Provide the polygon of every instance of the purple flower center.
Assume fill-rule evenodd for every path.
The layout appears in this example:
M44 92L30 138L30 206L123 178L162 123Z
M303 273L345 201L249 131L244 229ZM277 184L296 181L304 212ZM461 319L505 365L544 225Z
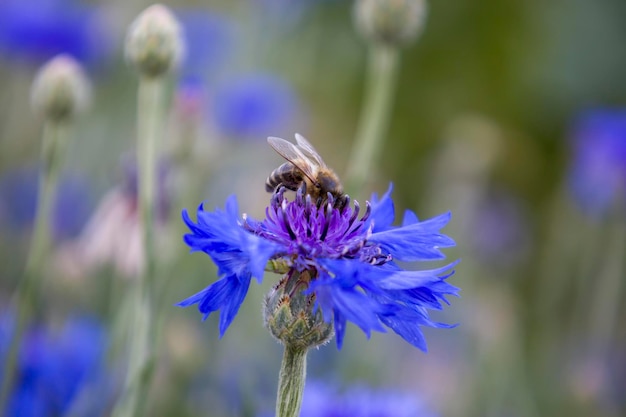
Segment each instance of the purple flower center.
M294 268L301 272L306 269L318 269L321 265L315 260L320 258L335 259L355 259L375 265L381 265L391 260L391 255L383 252L379 245L367 241L372 232L373 223L370 219L371 207L367 201L365 213L359 219L360 205L354 200L354 209L348 205L342 209L333 207L334 199L329 193L327 203L319 207L312 202L310 195L304 195L300 189L296 194L296 198L290 202L285 195L286 190L282 187L272 198L270 205L266 210L266 219L259 223L246 222L247 229L263 238L280 244L286 249L276 257L289 258Z

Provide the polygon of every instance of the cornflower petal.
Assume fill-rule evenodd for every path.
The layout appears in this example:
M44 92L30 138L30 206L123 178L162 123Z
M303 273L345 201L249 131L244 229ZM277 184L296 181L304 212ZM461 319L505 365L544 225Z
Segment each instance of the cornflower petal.
M445 255L438 249L440 248L456 246L454 240L445 235L437 232L448 223L451 216L449 212L428 220L374 233L369 237L368 241L379 244L385 250L394 255L394 259L411 262L415 261L444 259Z
M333 323L335 331L336 337L336 342L338 349L342 348L344 339L347 321L345 317L339 311L334 315L334 319Z
M427 346L425 338L419 326L420 325L428 325L428 322L423 315L417 313L412 317L408 317L405 313L403 316L395 315L391 315L383 317L381 319L385 325L389 327L396 333L409 343L414 346L427 353Z
M364 326L370 326L369 330L381 331L380 327L381 323L390 328L408 342L423 351L427 351L425 340L419 326L439 327L453 327L446 324L433 322L429 318L426 308L441 310L442 306L439 300L446 302L444 295L458 295L458 289L444 281L455 272L450 270L459 263L459 260L440 268L422 271L405 271L394 265L375 266L362 263L356 263L344 260L319 261L323 268L331 273L336 278L313 281L308 291L317 293L319 306L325 311L332 310L336 321L338 317L352 321L364 331L368 337L370 333ZM347 311L343 299L332 296L345 290L362 295L364 299L346 300L352 303L360 303L358 313L362 316L355 319L351 311ZM336 330L338 347L341 348L345 325ZM372 311L377 317L369 316L367 321L363 320ZM321 289L325 284L326 288Z
M205 212L202 204L198 207L197 216L197 223L193 223L186 209L182 214L183 219L191 232L184 236L185 243L194 251L202 251L208 254L218 267L218 275L222 278L200 292L182 301L176 305L183 307L198 304L199 311L204 314L204 320L214 311L221 310L220 319L220 337L222 336L236 315L247 293L252 275L260 282L263 276L265 266L270 258L280 249L275 243L262 239L244 228L239 218L237 200L232 195L227 201L224 211L217 209L213 212Z
M419 222L418 216L412 211L407 209L405 211L402 223L402 227L408 226Z
M221 338L236 315L248 291L251 280L251 276L243 277L239 277L235 275L231 275L217 281L198 293L176 304L181 307L187 307L194 304L198 304L198 310L204 314L203 320L206 320L211 313L221 309L219 328Z
M426 341L423 333L415 321L408 321L405 319L394 317L384 317L383 320L384 324L392 329L395 333L399 335L410 344L425 352L428 350Z
M456 324L452 325L430 321L428 313L424 307L415 307L413 308L405 308L399 309L388 315L381 317L381 321L409 343L427 353L427 347L425 339L420 327L423 326L438 328L451 328L456 327Z
M380 283L380 287L384 289L409 289L421 287L440 282L442 279L441 274L455 267L459 262L458 260L440 268L428 270L408 271L401 270L393 273L382 282Z
M386 192L379 201L376 193L372 193L371 200L372 212L370 218L373 224L373 232L383 231L389 229L394 221L395 216L395 212L393 200L391 198L391 194L393 190L393 186L391 183Z
M431 285L407 290L399 290L390 292L396 301L408 305L421 306L437 310L442 310L443 307L441 301L448 305L449 303L445 296L446 295L458 296L458 288L443 281Z
M317 295L316 303L322 310L326 320L329 310L333 312L335 318L339 315L352 322L362 329L369 339L371 330L383 332L386 331L378 319L378 314L382 314L387 311L385 306L358 289L356 286L345 286L339 279L327 278L321 278L312 282L309 289Z
M232 196L226 202L225 212L218 209L214 212L205 212L202 203L197 209L197 224L191 220L186 209L182 212L183 219L191 232L184 236L184 240L192 251L203 251L211 257L218 267L219 276L234 274L238 276L244 276L249 273L260 282L263 276L265 265L279 248L276 244L260 238L243 228L238 212L236 197Z

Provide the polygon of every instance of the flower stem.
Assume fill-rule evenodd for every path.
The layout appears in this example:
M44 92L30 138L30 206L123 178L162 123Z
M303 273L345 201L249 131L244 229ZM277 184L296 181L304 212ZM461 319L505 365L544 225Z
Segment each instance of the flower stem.
M6 410L13 385L15 381L18 356L23 335L35 309L38 292L43 273L43 269L51 244L51 221L59 173L67 140L67 125L61 122L53 121L47 121L44 126L42 142L42 168L40 176L34 229L29 253L23 277L18 284L15 296L17 315L9 349L6 360L0 393L0 412Z
M283 358L279 375L279 379L276 408L276 417L299 417L302 403L303 393L306 375L306 361L307 349L295 348L286 345L284 351Z
M356 136L348 166L346 180L347 188L350 193L360 192L365 185L376 161L376 157L380 152L385 134L388 128L397 77L399 58L399 51L396 47L381 45L371 45L369 53L369 59L365 100L362 108Z
M134 291L136 309L131 333L129 367L126 390L116 407L113 415L118 417L125 416L131 417L143 415L154 369L155 355L153 348L156 335L156 325L154 303L155 295L156 263L154 235L154 211L156 190L157 150L160 136L163 131L164 91L164 79L160 77L148 77L144 76L140 78L138 97L138 142L137 146L138 178L138 207L142 232L142 246L144 250L144 263L140 281Z
M615 205L615 210L611 213L608 230L609 238L604 240L608 244L605 250L606 258L600 271L593 275L595 291L591 299L591 305L587 307L589 319L589 333L593 351L603 357L609 357L612 344L619 331L621 301L623 297L625 260L623 255L626 251L626 222L623 217L626 206L626 201L622 202L618 198Z
M163 131L163 124L164 80L159 77L154 78L142 77L139 84L138 113L138 147L137 160L139 171L138 185L139 199L138 207L143 234L143 245L145 252L145 267L142 275L144 288L152 288L155 277L156 264L154 234L154 217L156 198L157 148L160 136Z

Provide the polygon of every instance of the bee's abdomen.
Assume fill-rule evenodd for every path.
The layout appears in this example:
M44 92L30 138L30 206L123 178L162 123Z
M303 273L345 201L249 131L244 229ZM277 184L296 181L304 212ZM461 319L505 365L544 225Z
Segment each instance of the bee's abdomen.
M273 192L281 185L290 190L295 191L301 183L303 179L302 173L294 165L289 162L286 162L274 170L267 179L265 184L267 192Z

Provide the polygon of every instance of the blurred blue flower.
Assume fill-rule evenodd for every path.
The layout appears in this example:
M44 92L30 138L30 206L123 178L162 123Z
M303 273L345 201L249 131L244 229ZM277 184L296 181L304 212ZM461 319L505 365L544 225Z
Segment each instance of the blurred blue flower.
M181 67L184 76L201 76L209 72L213 72L223 64L233 47L235 39L235 26L227 17L204 9L185 8L176 10L176 14L184 30L186 53Z
M490 193L479 204L470 224L469 240L476 255L485 265L496 266L504 266L516 263L524 259L528 255L531 244L531 230L523 202L513 194L499 190Z
M40 326L34 326L25 333L19 353L16 382L10 398L6 415L28 417L41 417L65 415L72 410L72 415L85 416L102 415L107 405L107 395L111 393L110 381L104 371L105 354L108 337L104 328L99 322L92 318L84 317L71 317L58 331ZM13 323L11 317L3 316L0 343L0 372L7 352ZM87 402L83 396L94 395Z
M596 215L606 212L615 202L616 198L626 198L626 109L599 109L583 113L574 125L572 137L573 141L573 154L569 179L571 189L576 200L585 211Z
M109 40L106 36L104 28L94 10L83 5L79 6L72 0L5 0L0 3L0 55L32 61L39 64L59 54L64 53L71 55L85 64L101 60L109 50Z
M6 230L20 231L31 227L33 223L36 209L39 180L38 170L31 167L23 168L23 167L5 173L0 180L0 224ZM93 205L91 190L91 186L83 175L67 173L61 176L57 189L57 195L54 208L52 225L54 238L60 240L75 237L80 232L88 217Z
M305 386L300 417L437 417L417 395L388 388L375 389L361 384L356 384L343 391L339 390L334 383L314 380L307 382ZM264 413L258 417L269 417L274 414Z
M304 393L301 417L432 417L436 416L417 396L387 388L381 389L374 389L361 385L353 386L341 393L331 384L315 381L311 381L306 384Z
M255 74L232 79L218 86L214 99L213 108L213 119L217 128L222 134L236 138L266 137L273 132L279 131L287 126L297 114L298 102L295 94L284 80L272 75Z
M365 213L359 218L360 208L357 202L341 210L333 207L332 196L327 205L317 207L299 191L293 201L287 200L283 189L274 194L266 211L266 219L260 222L246 216L240 217L235 197L228 198L225 211L206 212L201 204L197 212L197 224L192 221L187 211L183 210L183 218L191 232L183 237L193 251L203 251L211 257L218 267L219 280L200 292L177 304L185 307L196 303L204 318L220 309L220 337L234 318L247 292L252 276L261 281L268 260L279 260L289 265L290 273L308 271L312 278L305 292L315 295L315 307L321 308L325 321L334 323L338 348L342 346L347 320L357 325L369 336L371 331L386 332L384 324L411 344L426 352L426 342L419 326L452 327L429 319L428 309L442 309L442 301L446 303L445 295L457 295L458 289L444 281L451 275L456 262L437 269L411 271L402 269L395 261L408 262L438 260L445 258L440 248L454 246L454 241L438 231L449 222L450 213L420 222L412 211L407 211L401 226L394 226L394 207L390 190L379 200L375 194L366 205Z

